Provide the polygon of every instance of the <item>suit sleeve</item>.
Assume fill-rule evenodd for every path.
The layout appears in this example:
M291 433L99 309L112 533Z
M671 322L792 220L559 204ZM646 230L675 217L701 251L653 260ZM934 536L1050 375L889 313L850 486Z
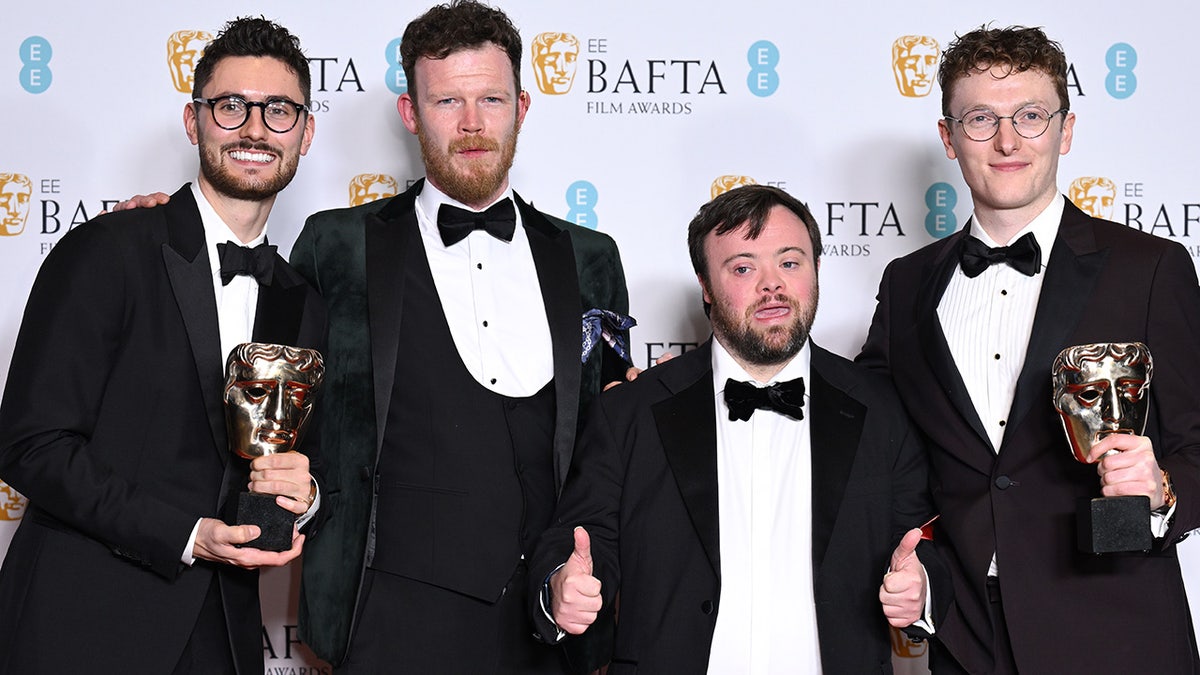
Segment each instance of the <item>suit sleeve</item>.
M576 526L585 527L590 537L595 577L601 581L603 608L597 622L582 635L564 638L567 643L587 642L587 645L565 644L575 670L587 673L611 659L612 606L620 581L618 550L620 507L626 461L625 453L612 430L629 426L613 421L607 403L612 398L602 395L594 405L576 451L552 524L543 533L532 557L529 596L530 605L539 639L553 643L557 636L556 626L542 613L540 598L543 583L550 574L569 557L573 549L573 531Z
M889 284L894 263L890 263L885 270L880 283L875 311L863 347L854 361L870 369L885 372L889 370L890 337L889 324L890 303L889 294Z
M89 447L115 361L123 347L124 325L130 320L123 260L135 253L121 249L111 237L96 236L98 225L90 224L65 236L47 257L33 285L15 347L0 410L0 476L29 499L39 509L109 546L115 552L151 567L158 574L171 578L181 570L180 556L200 513L187 513L128 480ZM147 377L153 377L153 364L147 364Z
M1146 336L1155 366L1150 388L1152 396L1151 413L1161 446L1156 448L1160 466L1169 472L1178 501L1173 520L1164 540L1168 545L1177 542L1187 533L1200 526L1200 389L1194 379L1200 371L1200 294L1194 265L1183 246L1173 244L1168 247L1155 270L1150 298Z

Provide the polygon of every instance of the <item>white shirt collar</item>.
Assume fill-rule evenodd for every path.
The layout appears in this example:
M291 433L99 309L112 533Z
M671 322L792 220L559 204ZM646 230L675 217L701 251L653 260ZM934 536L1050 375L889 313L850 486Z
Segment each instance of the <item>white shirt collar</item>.
M249 247L253 247L265 242L269 223L265 224L262 231L256 238L249 242L244 244L220 217L204 195L197 180L190 185L203 225L207 250L214 275L219 275L219 257L217 247L218 243L230 242Z

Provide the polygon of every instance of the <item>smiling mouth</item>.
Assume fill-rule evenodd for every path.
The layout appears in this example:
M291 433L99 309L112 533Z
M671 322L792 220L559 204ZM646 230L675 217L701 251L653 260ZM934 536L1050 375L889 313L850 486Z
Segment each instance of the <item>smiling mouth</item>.
M262 164L268 164L274 160L274 155L269 153L239 149L231 151L228 155L233 159L238 161Z

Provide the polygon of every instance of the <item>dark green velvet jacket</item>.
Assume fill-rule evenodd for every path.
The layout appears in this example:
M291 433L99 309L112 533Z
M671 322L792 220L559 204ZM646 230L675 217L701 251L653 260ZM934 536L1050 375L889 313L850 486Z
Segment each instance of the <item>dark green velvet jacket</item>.
M345 660L368 553L373 547L372 479L382 441L380 436L393 383L399 331L404 329L399 299L402 277L399 263L411 246L421 246L414 205L424 180L399 196L361 206L318 213L308 219L294 246L290 263L324 296L329 308L329 337L321 418L320 462L323 466L322 507L324 524L320 535L305 545L299 612L301 639L319 656L336 666ZM552 334L556 399L554 466L559 490L569 467L581 411L615 374L624 372L610 349L596 349L582 365L582 312L595 307L628 314L628 296L617 246L608 236L540 213L516 196L516 202L530 240Z

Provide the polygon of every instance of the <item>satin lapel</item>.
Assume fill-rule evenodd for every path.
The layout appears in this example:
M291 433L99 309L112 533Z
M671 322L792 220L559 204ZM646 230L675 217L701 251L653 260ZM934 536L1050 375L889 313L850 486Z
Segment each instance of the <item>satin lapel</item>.
M255 323L252 333L254 341L297 346L295 342L298 336L302 319L307 289L303 283L287 285L278 273L273 276L271 285L260 285L257 302ZM277 258L276 266L287 264L282 258Z
M932 264L930 270L925 274L917 303L917 331L920 339L919 352L924 354L936 381L942 392L983 443L981 450L986 452L979 457L990 465L994 460L994 454L989 437L972 402L964 381L955 363L937 313L937 308L953 274L958 267L959 249L970 230L970 220L964 228L955 234Z
M556 484L560 490L568 471L576 437L582 370L582 312L576 263L570 234L554 225L514 193L515 202L520 210L523 226L528 237L551 335L556 405L556 423L554 439L554 461Z
M813 344L810 377L810 403L811 421L810 434L812 477L812 506L813 568L816 573L820 571L834 528L862 434L866 411L865 407L844 392L851 384L826 378L826 371L833 377L831 366L834 359L824 350Z
M720 580L720 553L715 406L711 364L711 341L698 348L691 362L695 367L680 370L671 377L664 376L662 382L674 395L651 406L652 412L666 457L694 527L715 574Z
M1087 216L1067 200L1059 230L1045 269L1045 274L1024 363L1017 384L1009 417L1012 424L1019 424L1035 403L1050 405L1050 378L1053 361L1081 319L1085 304L1082 300L1091 296L1109 257L1108 250L1098 250ZM1016 434L1006 434L1006 439Z
M396 197L377 213L367 216L365 237L368 310L376 416L377 450L381 448L394 381L400 332L405 275L411 256L423 254L414 203L424 181L419 181L411 189Z
M206 247L203 226L190 187L186 186L174 194L164 208L169 241L162 246L162 255L168 278L187 332L209 424L213 435L214 447L223 462L227 462L230 456L227 445L223 397L224 378L223 357L220 346L219 323L213 283L213 274Z

